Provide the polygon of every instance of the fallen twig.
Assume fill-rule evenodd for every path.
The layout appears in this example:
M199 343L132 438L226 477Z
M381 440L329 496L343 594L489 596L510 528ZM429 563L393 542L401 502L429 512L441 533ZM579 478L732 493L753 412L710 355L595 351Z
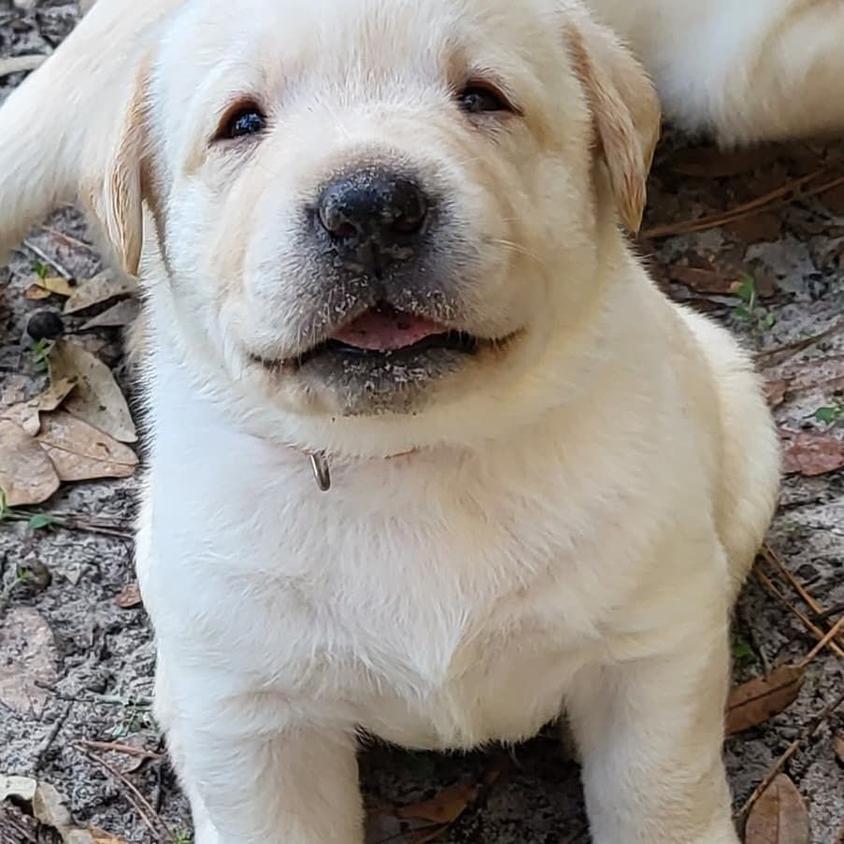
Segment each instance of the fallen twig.
M768 590L775 597L800 620L809 632L819 641L824 641L826 634L821 630L798 608L794 606L758 566L754 568L754 574L757 578ZM840 658L844 658L844 652L834 641L830 640L825 642L824 646L828 648Z
M46 225L42 227L45 232L57 238L62 240L70 246L82 249L96 255L97 253L96 249L92 244L82 240L51 226Z
M813 188L805 187L841 164L837 161L835 165L828 165L802 177L793 180L769 192L728 210L696 219L661 225L642 232L641 237L645 239L658 239L708 230L750 216L755 212L771 207L776 207L798 198L806 198L824 193L844 183L844 176L838 176Z
M744 818L759 798L764 792L789 760L803 744L814 736L820 729L828 717L844 703L844 692L818 713L773 765L763 779L738 811L734 817L738 819Z
M844 631L844 617L842 617L824 636L818 643L804 658L801 662L799 666L804 667L811 663L820 652L825 648L830 645L835 638Z
M830 337L844 329L844 320L840 320L817 334L784 345L776 348L761 352L755 355L755 361L758 366L771 366L776 365L819 342Z
M91 750L95 750L107 752L112 752L152 760L157 760L162 758L160 754L142 748L138 748L128 745L116 742L105 742L89 740L80 740L77 744Z
M122 785L128 792L124 795L140 817L157 841L172 840L173 836L168 827L149 802L131 781L121 772L105 760L87 748L83 742L77 742L75 747L93 762L102 768Z
M70 514L37 513L32 511L16 510L5 512L3 518L10 521L27 522L34 516L47 515L51 520L50 525L66 529L131 540L133 536L133 532L106 522Z
M66 279L73 279L73 274L63 265L44 251L30 240L25 238L23 245L40 259L51 266L62 276Z
M779 556L769 544L764 543L760 552L765 560L775 567L810 608L818 620L823 620L823 609L808 590L793 574L788 568Z
M60 715L55 720L48 733L36 749L34 767L37 772L42 766L44 757L54 742L64 724L69 716L74 703L70 701Z

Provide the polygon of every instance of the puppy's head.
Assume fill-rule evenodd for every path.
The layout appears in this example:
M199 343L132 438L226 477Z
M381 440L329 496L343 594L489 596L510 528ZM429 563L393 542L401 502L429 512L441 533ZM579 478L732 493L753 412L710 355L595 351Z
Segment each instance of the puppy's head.
M553 362L555 342L586 319L600 287L600 239L616 219L634 229L641 218L646 174L659 122L652 87L635 61L574 3L557 0L316 0L306 4L288 0L191 0L171 23L162 44L142 72L104 191L94 205L131 270L137 259L141 199L146 199L155 226L147 233L166 272L162 291L185 333L201 339L234 390L312 432L354 430L403 431L403 446L443 437L467 422L488 430L514 406L530 413L531 393Z

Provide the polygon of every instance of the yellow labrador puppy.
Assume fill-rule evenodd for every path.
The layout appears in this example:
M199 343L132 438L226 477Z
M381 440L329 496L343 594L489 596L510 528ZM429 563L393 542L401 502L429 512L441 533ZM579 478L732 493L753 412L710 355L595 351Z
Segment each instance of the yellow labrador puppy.
M844 74L844 3L833 0L585 0L589 8L632 48L655 82L668 117L689 131L710 133L726 144L844 132L844 102L840 85ZM144 43L144 32L188 0L82 0L82 10L99 7L58 52L6 105L0 124L0 168L5 180L0 186L0 251L14 244L25 231L57 203L77 199L81 174L100 170L100 155L89 148L107 139L111 118L124 99L128 59Z
M581 5L563 0L193 0L136 7L134 0L105 0L0 114L0 129L30 116L33 100L55 104L48 118L64 132L50 159L33 161L16 145L17 167L42 174L35 200L21 194L2 227L77 189L126 269L143 277L148 325L145 384L153 426L138 546L139 579L158 640L157 711L194 810L198 844L360 844L362 813L355 754L359 730L413 748L470 748L491 740L518 741L566 710L579 746L595 844L736 844L721 756L722 714L729 672L729 610L771 516L777 487L778 445L763 398L746 358L723 329L665 299L629 249L620 225L638 226L659 118L656 95L638 62ZM125 50L115 58L92 48L105 33Z

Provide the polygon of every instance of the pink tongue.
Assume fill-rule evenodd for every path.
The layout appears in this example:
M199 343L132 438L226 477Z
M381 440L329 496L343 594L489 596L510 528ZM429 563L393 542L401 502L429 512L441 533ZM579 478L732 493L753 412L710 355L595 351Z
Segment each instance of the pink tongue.
M444 333L446 329L434 322L402 312L373 309L367 312L350 324L340 330L331 338L356 348L373 351L388 351L406 348L430 336Z

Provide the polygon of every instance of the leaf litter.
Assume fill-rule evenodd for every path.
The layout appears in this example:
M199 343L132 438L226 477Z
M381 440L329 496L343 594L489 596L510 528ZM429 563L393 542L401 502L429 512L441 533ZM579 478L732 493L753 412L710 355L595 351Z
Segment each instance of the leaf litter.
M753 679L733 689L728 700L725 730L728 736L760 725L786 709L797 699L805 678L805 667L785 665L774 670L770 675Z
M68 412L123 443L137 442L137 432L126 400L109 367L81 346L67 341L61 340L56 342L49 356L50 375L53 382L66 378L76 379L76 388L64 406Z
M72 291L64 306L64 314L69 315L74 314L112 300L118 298L136 295L138 291L138 284L136 280L124 275L114 275L109 271L105 271L77 285Z
M755 804L748 818L746 827L745 844L810 844L810 833L809 816L806 804L793 781L786 774L779 774L764 791Z

